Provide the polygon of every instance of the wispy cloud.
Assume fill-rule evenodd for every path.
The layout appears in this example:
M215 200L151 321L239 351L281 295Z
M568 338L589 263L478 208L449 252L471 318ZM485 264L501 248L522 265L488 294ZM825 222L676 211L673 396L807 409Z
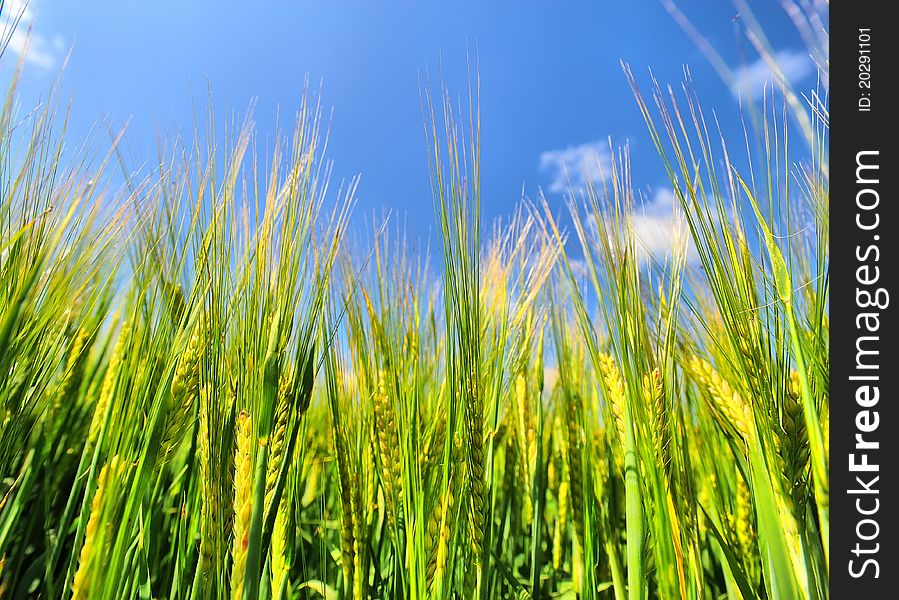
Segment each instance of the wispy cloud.
M58 35L49 37L36 30L34 3L23 0L7 0L4 4L4 13L0 18L0 39L8 39L6 50L18 59L24 58L25 63L42 70L48 71L54 69L58 65L65 50L65 39ZM18 19L18 26L10 33L11 28L16 24Z
M576 191L583 191L589 183L597 183L601 181L604 175L608 177L611 160L610 150L607 142L595 141L561 149L542 152L539 157L539 166L542 171L547 171L552 179L546 189L552 193L562 193L570 188Z
M764 58L760 58L754 62L736 69L731 86L731 91L738 96L755 98L763 95L766 83L774 83L779 86L780 82L772 66ZM796 83L811 73L814 69L814 65L809 55L804 52L786 49L778 52L774 55L773 59L786 83Z

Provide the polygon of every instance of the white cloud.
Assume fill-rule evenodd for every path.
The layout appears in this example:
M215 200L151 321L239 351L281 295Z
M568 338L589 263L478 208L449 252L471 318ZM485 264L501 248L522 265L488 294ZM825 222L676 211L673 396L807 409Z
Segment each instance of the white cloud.
M631 219L638 254L642 261L648 261L652 259L661 260L683 250L688 251L688 259L695 254L690 235L689 229L679 209L673 190L669 188L658 188L651 201L636 209Z
M764 58L760 58L751 64L736 69L731 86L731 90L735 95L755 98L763 95L766 83L774 83L779 87L782 82L778 80L772 67ZM813 62L808 54L800 51L790 50L781 50L775 54L773 58L786 83L796 83L811 73L814 69Z
M65 40L60 36L47 37L35 30L35 18L34 3L26 0L7 0L4 4L4 13L0 18L0 39L8 39L6 51L15 56L17 60L23 58L26 63L43 70L50 70L57 66L65 49ZM18 18L18 23L15 30L10 31Z
M633 241L633 247L638 261L645 264L655 261L662 262L686 251L688 262L697 258L688 227L672 189L663 187L656 190L653 196L649 200L631 208L625 219L630 228ZM621 242L625 240L625 231L612 229L620 224L609 221L603 223L598 216L594 215L589 220L597 235L604 235L601 228L606 228L606 235Z
M549 192L560 193L570 189L577 192L585 190L589 183L597 183L609 175L611 160L610 150L606 142L596 141L556 150L545 151L540 154L539 161L539 166L541 170L549 172L552 179L547 188Z

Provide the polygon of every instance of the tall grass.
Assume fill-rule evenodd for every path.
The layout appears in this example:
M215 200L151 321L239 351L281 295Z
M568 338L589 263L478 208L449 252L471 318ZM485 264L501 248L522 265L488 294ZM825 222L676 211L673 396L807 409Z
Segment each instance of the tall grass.
M782 87L747 109L746 139L726 139L701 104L688 76L679 93L624 69L676 199L674 236L667 255L648 255L637 230L642 195L633 183L628 148L615 148L599 182L569 193L563 215L545 199L523 202L510 217L484 229L481 222L479 82L475 77L463 104L426 86L422 100L439 246L435 264L391 219L349 232L356 181L332 189L318 102L307 92L291 130L263 154L251 121L220 121L211 106L192 137L163 146L157 168L141 171L127 162L120 137L91 139L71 157L64 152L65 121L52 103L21 115L13 80L0 113L0 580L0 597L157 598L736 598L826 598L828 568L828 202L826 88L808 98Z

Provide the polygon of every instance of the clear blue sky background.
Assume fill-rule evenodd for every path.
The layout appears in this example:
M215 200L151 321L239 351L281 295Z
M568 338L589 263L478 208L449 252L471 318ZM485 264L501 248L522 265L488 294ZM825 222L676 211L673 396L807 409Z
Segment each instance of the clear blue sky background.
M563 198L554 185L562 162L571 167L584 152L595 151L610 135L617 144L630 139L636 184L650 188L664 188L664 176L618 62L626 60L646 83L649 67L662 83L679 83L685 63L690 65L704 104L715 107L732 136L740 137L738 101L658 0L571 2L468 1L464 2L358 1L280 2L56 2L33 0L24 15L32 27L32 44L22 85L23 105L46 91L68 48L72 48L62 90L73 99L71 133L78 139L101 117L122 125L130 117L130 143L151 158L157 130L191 129L193 102L203 105L207 81L213 88L217 106L243 110L256 98L256 123L263 136L273 134L277 109L286 117L297 107L305 77L323 85L323 105L333 110L329 151L338 180L361 172L357 214L390 210L405 216L409 234L422 239L432 232L433 215L419 93L420 79L427 68L434 75L442 69L453 92L465 93L468 53L477 43L482 83L482 189L485 220L510 213L525 189L533 197L541 186L553 202ZM677 3L734 69L743 65L748 86L756 85L766 69L752 63L758 58L740 39L737 10L727 1L684 0ZM752 4L776 50L784 53L785 69L800 87L812 87L816 75L799 38L777 0L761 0ZM0 67L0 76L7 80L22 44L15 38ZM8 0L6 11L23 6Z

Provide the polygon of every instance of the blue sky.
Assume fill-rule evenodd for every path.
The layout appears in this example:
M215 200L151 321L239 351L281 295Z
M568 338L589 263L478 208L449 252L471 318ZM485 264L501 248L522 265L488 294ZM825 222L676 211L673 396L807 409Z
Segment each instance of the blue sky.
M705 105L714 106L732 137L740 140L738 103L734 91L722 83L694 43L682 31L659 0L571 2L479 2L343 1L238 3L234 2L57 2L34 0L25 8L23 23L31 26L31 42L21 89L23 106L44 94L71 48L61 90L73 100L71 131L76 140L102 117L120 125L130 118L129 144L148 157L154 155L156 133L191 129L194 105L204 102L207 82L214 90L216 105L243 111L254 98L257 128L264 138L273 134L279 109L284 123L298 105L305 78L322 83L323 105L332 111L329 152L337 179L362 174L356 215L390 210L404 218L411 236L429 237L434 221L419 93L420 82L427 69L435 80L441 69L452 92L465 94L468 54L477 47L481 76L482 144L482 211L486 221L511 212L525 190L532 198L542 187L551 201L561 203L560 175L564 165L580 178L579 165L592 165L597 152L602 156L610 135L614 143L630 142L635 183L664 196L666 181L618 62L624 59L646 83L649 67L662 83L679 83L684 65L689 65ZM738 34L737 9L727 1L681 0L678 5L742 79L742 93L752 95L769 72ZM778 0L753 2L754 14L762 21L787 75L803 88L814 85L814 67ZM24 34L19 32L0 62L0 76L7 79L24 48ZM7 1L6 11L23 10L23 0Z

